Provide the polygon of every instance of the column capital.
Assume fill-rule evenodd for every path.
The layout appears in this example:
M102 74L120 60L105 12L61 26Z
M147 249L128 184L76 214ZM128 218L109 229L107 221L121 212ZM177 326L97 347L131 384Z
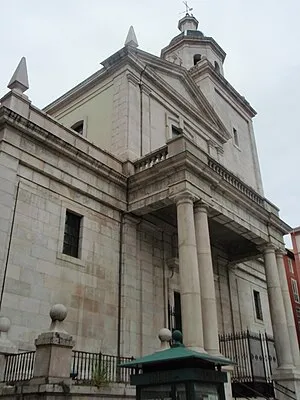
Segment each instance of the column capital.
M172 198L177 206L180 204L186 203L193 204L197 199L195 195L191 192L188 190L181 192L173 196L172 197Z
M259 250L264 254L275 253L276 247L271 243L266 243L266 244L259 246Z
M200 201L196 201L194 205L194 207L195 213L200 212L198 211L203 212L209 213L208 212L210 206L209 205L209 204L201 200Z
M275 249L276 256L278 257L282 257L286 255L287 253L285 249L281 248L276 248L278 249Z

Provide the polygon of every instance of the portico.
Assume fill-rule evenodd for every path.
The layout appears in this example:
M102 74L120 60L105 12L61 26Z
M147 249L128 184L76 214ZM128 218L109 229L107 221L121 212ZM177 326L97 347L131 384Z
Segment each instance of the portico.
M279 219L276 207L219 165L211 160L183 135L167 143L167 147L145 157L133 165L134 174L130 177L129 204L130 211L153 222L158 221L169 222L178 234L178 251L182 325L186 347L203 349L210 354L219 354L217 306L212 251L212 246L226 249L228 265L234 265L252 259L264 258L267 289L271 314L271 320L278 357L278 370L293 371L295 367L296 357L292 358L291 343L293 336L293 327L288 327L289 316L287 316L284 303L284 290L281 286L279 277L280 263L280 252L284 245L282 237L290 228ZM143 176L151 183L146 188ZM142 193L141 197L137 196L136 186Z

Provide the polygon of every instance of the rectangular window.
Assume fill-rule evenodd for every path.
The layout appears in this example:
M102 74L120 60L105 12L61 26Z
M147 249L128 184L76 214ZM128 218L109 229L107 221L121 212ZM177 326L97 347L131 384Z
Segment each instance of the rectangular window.
M299 303L300 302L299 295L298 287L297 282L295 279L291 278L291 284L294 298L295 302Z
M261 303L260 294L258 291L254 290L253 289L253 294L254 298L255 308L256 318L259 320L263 321L263 316Z
M174 326L175 324L174 328L177 330L180 330L182 333L182 327L181 308L181 298L180 293L175 291L174 294Z
M298 307L296 307L296 315L298 327L300 330L300 308Z
M236 129L234 127L233 130L233 137L234 143L238 148L239 146L239 142L238 133Z
M294 272L292 259L288 257L288 259L287 257L289 270L293 275Z
M81 225L82 216L78 215L68 210L66 212L65 226L64 237L63 249L63 253L71 256L79 259L79 241L80 237Z

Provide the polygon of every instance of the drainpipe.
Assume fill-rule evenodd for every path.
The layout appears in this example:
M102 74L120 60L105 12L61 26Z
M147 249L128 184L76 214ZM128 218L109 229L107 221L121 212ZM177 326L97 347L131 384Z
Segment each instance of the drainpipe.
M1 311L4 293L5 284L6 282L6 278L9 261L11 246L12 241L13 233L17 204L19 194L20 180L17 185L16 195L15 200L13 211L12 220L9 238L8 247L4 270L3 279L1 291L0 302L0 311Z
M118 282L118 318L117 339L117 353L118 363L120 362L121 352L121 321L122 313L121 309L122 303L122 285L123 263L123 238L124 216L124 212L122 212L121 215L120 223L119 242L119 261Z

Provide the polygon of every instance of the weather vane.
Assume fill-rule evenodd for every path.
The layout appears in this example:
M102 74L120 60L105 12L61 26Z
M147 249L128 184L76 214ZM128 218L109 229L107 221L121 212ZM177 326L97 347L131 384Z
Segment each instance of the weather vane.
M183 1L184 6L185 4L186 10L186 14L187 14L194 9L192 8L190 8L187 2L188 1Z

